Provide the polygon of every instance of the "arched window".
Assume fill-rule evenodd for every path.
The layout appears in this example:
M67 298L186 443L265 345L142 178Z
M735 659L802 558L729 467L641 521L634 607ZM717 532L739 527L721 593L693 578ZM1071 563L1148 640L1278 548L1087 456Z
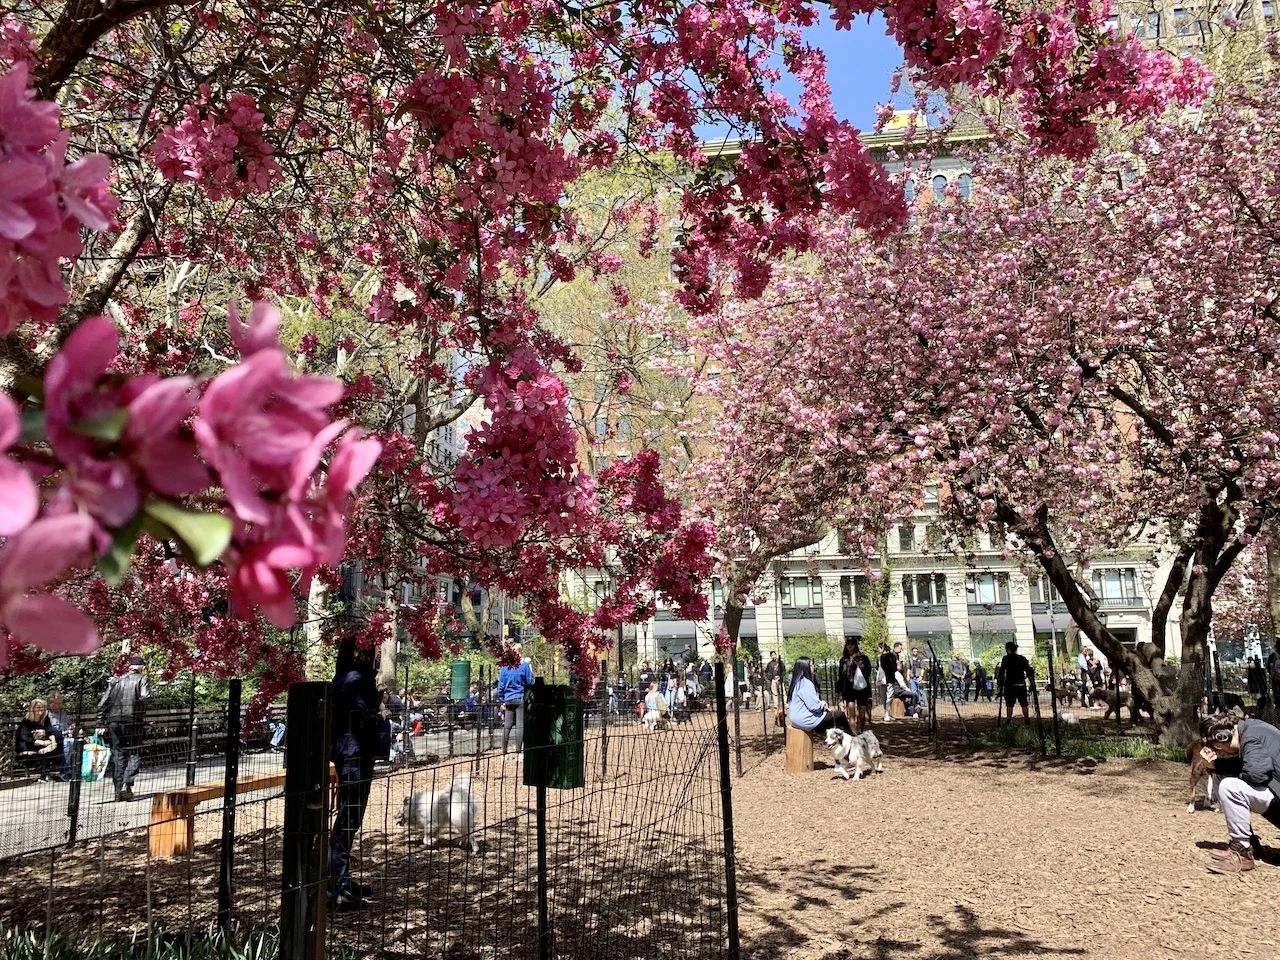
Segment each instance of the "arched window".
M932 182L934 200L939 201L943 200L945 191L947 184L947 178L940 174L933 177Z
M904 196L908 205L914 204L916 200L916 188L914 180L909 179L904 182Z
M972 188L972 178L968 173L959 175L958 184L959 196L963 199L967 199L970 197Z

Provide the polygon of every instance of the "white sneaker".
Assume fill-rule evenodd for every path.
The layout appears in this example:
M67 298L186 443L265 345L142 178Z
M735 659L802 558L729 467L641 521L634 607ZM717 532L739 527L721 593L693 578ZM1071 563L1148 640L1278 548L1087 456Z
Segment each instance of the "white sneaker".
M892 722L892 718L890 714L886 714L883 719L884 722Z

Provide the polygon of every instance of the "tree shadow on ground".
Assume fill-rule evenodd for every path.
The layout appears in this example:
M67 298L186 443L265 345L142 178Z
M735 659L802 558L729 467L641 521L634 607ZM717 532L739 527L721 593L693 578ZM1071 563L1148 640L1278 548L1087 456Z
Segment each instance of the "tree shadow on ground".
M1023 931L983 922L977 913L968 907L957 905L949 915L931 914L925 917L925 924L931 936L940 946L931 943L927 945L891 936L878 936L873 939L858 938L857 944L827 952L820 960L865 960L900 960L904 958L926 957L930 960L971 960L975 957L1011 958L1084 956L1087 952L1081 947L1058 947L1047 944ZM753 957L769 958L782 956L776 953L751 953Z
M737 877L740 911L769 916L770 928L744 935L742 939L742 955L753 958L780 957L811 942L810 924L827 930L833 913L845 918L847 926L858 928L879 917L883 910L865 914L859 910L858 901L873 890L878 874L875 867L838 864L826 858L820 857L795 865L782 859L770 860L771 868L738 863Z

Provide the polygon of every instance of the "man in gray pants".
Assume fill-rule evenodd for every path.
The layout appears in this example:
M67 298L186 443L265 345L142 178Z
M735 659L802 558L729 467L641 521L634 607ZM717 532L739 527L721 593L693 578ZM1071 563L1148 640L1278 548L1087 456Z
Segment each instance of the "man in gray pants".
M130 801L134 799L132 787L141 765L141 752L145 703L151 696L149 682L144 671L144 660L136 655L130 662L128 671L122 676L112 678L98 705L98 709L103 725L109 733L113 767L113 777L117 800Z
M1218 795L1227 825L1229 848L1225 853L1213 854L1208 869L1214 873L1237 874L1255 869L1251 813L1261 813L1269 821L1280 827L1280 741L1280 730L1262 721L1250 719L1238 720L1232 712L1209 715L1201 720L1202 757L1210 769L1214 769L1219 760L1239 757L1240 775L1222 778L1218 788Z

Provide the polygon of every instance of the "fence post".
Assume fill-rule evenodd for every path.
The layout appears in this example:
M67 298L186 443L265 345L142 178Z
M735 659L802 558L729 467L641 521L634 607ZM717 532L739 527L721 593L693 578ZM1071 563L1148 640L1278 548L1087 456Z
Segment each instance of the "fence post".
M281 915L280 960L323 960L325 948L330 731L330 685L326 682L293 683L289 688L286 727L286 764Z
M218 898L218 927L225 934L230 930L235 844L235 822L241 718L241 703L242 681L238 677L229 680L228 705L228 718L225 748L224 783L222 827L220 854Z
M198 724L196 718L196 673L193 666L190 672L189 697L189 747L185 773L185 784L189 787L195 785L198 756Z
M536 881L538 960L550 960L552 954L547 877L547 783L552 764L551 745L550 689L542 677L535 677L535 681L525 698L524 737L525 764L524 782L527 787L533 779L535 790L535 812L537 877Z
M737 773L739 777L743 776L740 717L741 685L738 676L737 646L736 641L731 649L731 664L734 687L733 709L734 717L734 735Z
M771 681L762 676L763 685L761 689L762 730L765 756L769 756L770 748L768 725L768 713L769 701L772 695Z
M1062 753L1058 709L1058 699L1056 687L1056 670L1054 656L1054 644L1050 643L1048 650L1048 664L1051 700L1053 737L1055 748L1055 755L1060 757Z
M728 955L729 960L740 960L740 949L738 923L738 904L736 886L736 865L733 833L731 783L728 742L728 723L725 691L723 662L716 661L714 674L720 778L725 857L725 882L728 936L729 940Z
M608 661L607 657L601 661L601 680L598 699L600 707L601 725L601 780L607 779L608 747L608 720L611 700L610 689L607 681L608 667Z
M82 775L81 767L82 763L84 738L84 702L85 666L81 664L77 689L75 732L73 739L73 746L71 758L71 780L69 788L67 813L69 820L68 843L74 845L78 836L78 823L81 793Z
M1034 699L1036 720L1036 727L1040 750L1040 755L1047 755L1047 750L1039 693L1039 689L1034 674L1030 680L1030 695ZM1012 726L1012 720L1010 720L1010 726Z

